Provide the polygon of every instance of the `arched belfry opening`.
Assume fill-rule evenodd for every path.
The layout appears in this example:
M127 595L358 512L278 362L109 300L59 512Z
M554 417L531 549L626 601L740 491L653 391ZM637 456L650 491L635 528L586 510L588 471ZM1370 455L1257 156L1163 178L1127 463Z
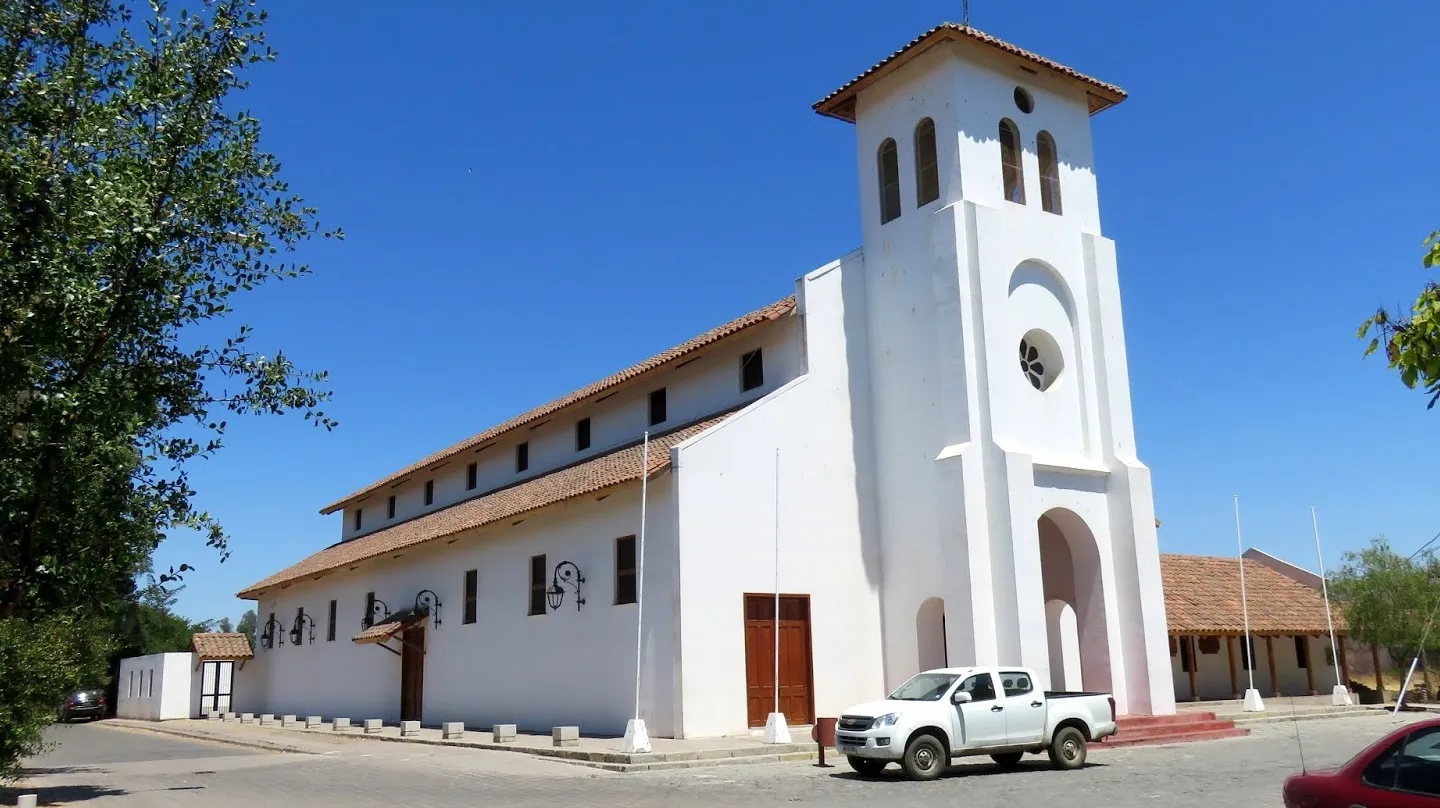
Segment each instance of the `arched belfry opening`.
M1038 528L1052 689L1078 689L1111 692L1111 665L1099 547L1093 534L1082 518L1069 509L1055 508L1039 517Z

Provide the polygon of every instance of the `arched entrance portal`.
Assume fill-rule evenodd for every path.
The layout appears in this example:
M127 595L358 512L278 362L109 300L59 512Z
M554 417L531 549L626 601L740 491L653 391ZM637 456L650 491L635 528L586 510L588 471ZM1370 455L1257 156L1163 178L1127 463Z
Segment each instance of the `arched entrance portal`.
M933 597L925 600L918 609L916 619L917 643L919 671L948 667L948 653L945 629L945 610L943 598Z
M1052 688L1077 689L1109 692L1111 688L1111 666L1099 550L1093 534L1078 515L1066 509L1056 508L1039 517L1038 526Z

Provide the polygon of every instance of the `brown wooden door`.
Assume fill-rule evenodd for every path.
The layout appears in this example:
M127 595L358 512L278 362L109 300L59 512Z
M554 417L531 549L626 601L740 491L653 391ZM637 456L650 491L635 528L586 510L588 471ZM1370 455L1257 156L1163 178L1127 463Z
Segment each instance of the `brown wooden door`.
M421 720L423 705L423 693L425 646L425 629L422 625L406 629L402 634L401 685L401 720Z
M782 595L780 599L779 642L780 685L780 708L790 724L806 724L812 722L812 657L811 653L809 597L801 595ZM775 595L745 595L745 635L748 721L751 727L763 726L775 705Z

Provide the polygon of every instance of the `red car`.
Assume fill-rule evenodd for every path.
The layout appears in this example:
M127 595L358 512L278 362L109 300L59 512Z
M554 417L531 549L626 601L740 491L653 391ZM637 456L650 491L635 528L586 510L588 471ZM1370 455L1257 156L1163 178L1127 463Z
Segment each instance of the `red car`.
M1311 772L1290 776L1282 787L1285 808L1440 808L1440 719L1429 719L1401 727L1367 747L1338 769Z

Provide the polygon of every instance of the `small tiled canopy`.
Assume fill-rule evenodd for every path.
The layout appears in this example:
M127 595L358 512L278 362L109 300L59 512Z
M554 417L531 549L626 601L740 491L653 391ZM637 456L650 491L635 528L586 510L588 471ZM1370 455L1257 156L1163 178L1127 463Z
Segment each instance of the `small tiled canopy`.
M254 658L248 635L237 632L203 632L194 634L192 638L192 645L200 660L240 660Z
M429 615L426 610L406 609L396 613L373 625L353 637L352 642L359 644L383 643L396 634L423 620Z

